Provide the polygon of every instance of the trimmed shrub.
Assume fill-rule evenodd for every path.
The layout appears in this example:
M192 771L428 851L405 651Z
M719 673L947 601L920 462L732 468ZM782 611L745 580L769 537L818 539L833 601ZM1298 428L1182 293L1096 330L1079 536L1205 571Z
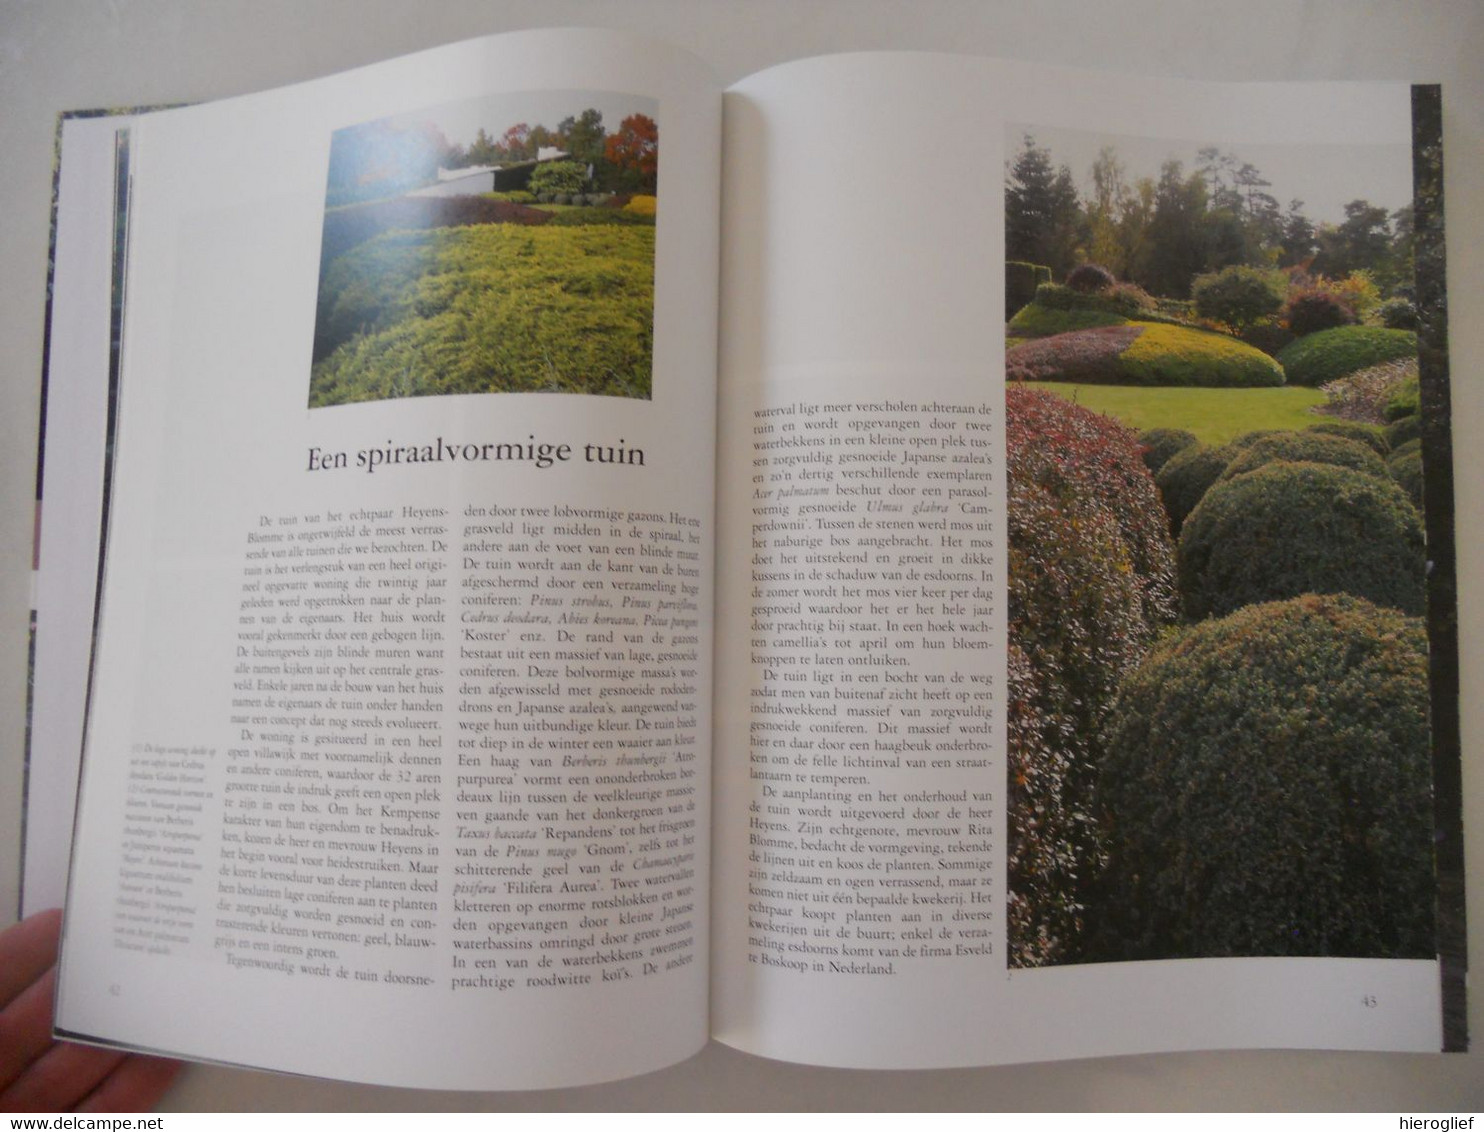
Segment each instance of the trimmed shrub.
M1282 305L1287 281L1283 273L1254 267L1234 265L1212 274L1199 275L1193 282L1192 293L1195 311L1199 316L1224 324L1236 334L1277 312Z
M1366 326L1346 326L1318 332L1299 339L1283 350L1278 357L1290 384L1315 387L1370 366L1398 358L1415 356L1417 352L1416 336L1413 332Z
M1429 958L1435 955L1427 643L1421 622L1352 597L1306 595L1286 602L1252 606L1165 640L1126 682L1109 719L1099 801L1111 832L1103 897L1095 909L1099 960L1212 956L1281 955Z
M1099 264L1089 262L1080 264L1069 271L1065 279L1065 285L1074 291L1086 294L1100 292L1112 287L1116 280L1112 273Z
M1308 432L1341 437L1364 444L1384 459L1391 452L1391 446L1380 430L1373 426L1350 420L1329 420L1309 426Z
M1024 651L1012 642L1008 647L1007 728L1008 752L1008 861L1007 940L1010 967L1036 966L1062 958L1083 929L1083 909L1077 883L1082 863L1078 853L1098 843L1098 832L1088 811L1068 805L1063 784L1074 775L1073 749L1054 740L1054 732L1037 706L1038 692L1034 670Z
M1230 444L1217 447L1197 446L1185 449L1171 457L1157 474L1156 481L1164 503L1172 536L1178 538L1184 522L1210 487L1216 482L1238 450Z
M1274 360L1224 334L1171 325L1138 322L1062 333L1015 346L1006 352L1007 377L1012 380L1048 380L1130 385L1229 387L1267 387L1283 385L1283 372Z
M1385 438L1393 450L1400 448L1408 442L1421 437L1421 417L1417 414L1398 418L1386 427L1384 431Z
M641 194L634 194L623 207L624 212L652 218L657 215L657 197L653 195Z
M1424 485L1421 440L1417 438L1401 444L1392 454L1387 463L1387 471L1420 511L1423 507Z
M1117 284L1099 292L1081 292L1052 283L1046 283L1037 287L1033 301L1042 306L1058 310L1095 310L1119 315L1125 318L1136 318L1152 308L1153 300L1137 286L1130 284Z
M1380 305L1378 313L1382 325L1389 329L1418 330L1418 313L1415 304L1406 298L1397 297L1387 300Z
M1392 422L1408 416L1419 415L1421 410L1420 397L1420 382L1417 375L1413 374L1394 389L1386 404L1383 414L1385 421Z
M1072 331L1104 326L1123 325L1127 320L1122 316L1105 311L1085 310L1061 310L1044 307L1036 303L1031 303L1020 308L1009 321L1006 328L1007 336L1026 340L1047 337Z
M1144 331L1121 357L1128 384L1215 387L1274 387L1284 385L1284 371L1271 357L1226 335L1173 325L1145 324Z
M1275 435L1282 431L1277 429L1261 429L1247 432L1239 435L1228 442L1228 446L1238 452L1243 451L1264 438Z
M1281 318L1293 334L1299 337L1355 323L1355 315L1339 296L1330 291L1319 289L1308 289L1294 293L1283 306Z
M1016 345L1006 350L1006 377L1010 382L1047 380L1074 381L1107 384L1125 384L1120 359L1124 351L1142 332L1142 327L1120 324L1062 333Z
M1138 440L1142 447L1142 457L1145 464L1152 474L1157 474L1170 458L1179 452L1199 443L1198 438L1191 432L1182 429L1166 428L1152 428L1140 434Z
M1219 478L1224 481L1266 465L1278 462L1309 462L1349 468L1366 474L1385 478L1386 472L1382 459L1370 446L1355 440L1307 430L1303 432L1281 432L1258 439L1233 459Z
M1017 311L1034 301L1036 290L1040 284L1052 282L1052 273L1050 267L1019 261L1007 261L1005 265L1005 316L1008 321Z
M576 161L558 161L542 162L531 172L527 187L530 192L538 194L570 194L582 191L586 178L586 167Z
M1244 605L1290 598L1306 593L1348 593L1419 617L1424 609L1423 536L1416 510L1393 482L1347 468L1313 463L1273 463L1212 486L1182 525L1178 554L1180 588L1185 615L1192 620L1224 615Z
M1121 678L1135 666L1174 610L1172 550L1153 483L1142 462L1134 434L1116 422L1047 393L1011 387L1005 396L1008 499L1008 625L1011 648L1023 654L1024 670L1012 677L1009 813L1012 917L1017 933L1010 946L1016 962L1027 965L1058 960L1081 912L1082 888L1101 855L1097 829L1088 819L1100 726Z

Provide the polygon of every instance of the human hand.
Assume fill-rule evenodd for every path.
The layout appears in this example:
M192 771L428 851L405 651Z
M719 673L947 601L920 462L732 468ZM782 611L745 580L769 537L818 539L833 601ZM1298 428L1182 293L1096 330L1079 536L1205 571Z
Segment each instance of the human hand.
M160 1099L180 1068L180 1062L52 1040L53 1000L62 913L56 909L38 913L0 933L0 1111L67 1111L94 1112L147 1111Z

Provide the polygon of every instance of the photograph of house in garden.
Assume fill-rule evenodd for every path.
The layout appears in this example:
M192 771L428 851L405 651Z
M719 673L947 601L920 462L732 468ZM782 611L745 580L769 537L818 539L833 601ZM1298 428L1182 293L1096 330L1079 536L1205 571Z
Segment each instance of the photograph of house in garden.
M1027 125L1006 140L1007 456L1009 475L1009 946L1012 966L1220 956L1434 957L1438 953L1418 363L1417 242L1411 146L1243 147L1095 135Z
M655 99L613 93L580 91L504 94L354 125L335 131L330 146L315 331L308 397L310 408L403 397L512 392L555 392L650 399L659 139Z

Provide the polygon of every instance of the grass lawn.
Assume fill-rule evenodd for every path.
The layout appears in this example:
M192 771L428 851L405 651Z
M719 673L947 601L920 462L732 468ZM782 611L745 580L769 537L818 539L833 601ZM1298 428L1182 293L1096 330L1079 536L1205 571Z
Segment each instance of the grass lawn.
M1093 411L1110 415L1137 431L1158 427L1187 429L1208 445L1220 444L1243 433L1259 429L1301 429L1328 418L1310 410L1325 403L1327 397L1317 389L1298 387L1258 388L1137 387L1047 382L1034 382L1029 387L1044 388Z

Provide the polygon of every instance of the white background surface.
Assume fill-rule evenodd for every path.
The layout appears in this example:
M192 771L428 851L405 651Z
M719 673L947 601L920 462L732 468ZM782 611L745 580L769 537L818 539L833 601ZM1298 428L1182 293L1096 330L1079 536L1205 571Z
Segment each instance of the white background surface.
M573 0L413 3L395 0L214 0L210 4L0 0L0 447L0 887L0 908L13 909L18 871L31 518L54 124L60 110L209 99L276 86L469 36L526 27L575 24L623 27L670 41L707 59L724 83L791 57L850 50L913 49L965 52L1156 75L1225 79L1385 78L1445 83L1445 137L1460 557L1465 776L1474 968L1484 971L1484 730L1476 698L1484 633L1479 590L1466 579L1484 577L1477 525L1484 479L1477 458L1484 422L1484 5L1475 0L1392 2L1268 0L1039 0L1033 3L815 0L723 4L714 0ZM943 1072L873 1073L824 1070L762 1061L714 1045L699 1057L665 1072L586 1089L496 1094L427 1093L353 1086L199 1067L189 1070L167 1099L166 1108L752 1109L1036 1109L1223 1108L1462 1110L1484 1108L1484 1056L1253 1053L1185 1054ZM1476 981L1471 1028L1484 1033L1484 995Z

